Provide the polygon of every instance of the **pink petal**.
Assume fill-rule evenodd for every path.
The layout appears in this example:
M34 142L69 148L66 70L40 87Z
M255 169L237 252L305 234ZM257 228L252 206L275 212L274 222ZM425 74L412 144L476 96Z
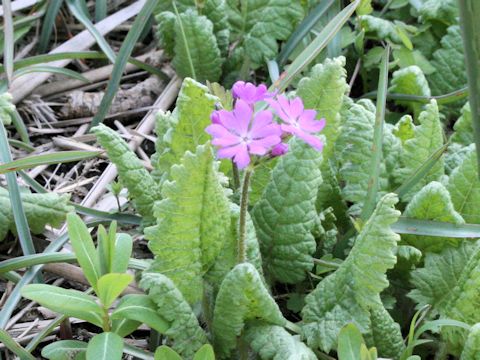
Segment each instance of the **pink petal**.
M242 128L239 126L239 122L235 116L233 112L226 111L221 109L220 113L220 117L221 121L225 128L227 128L230 132L240 136L242 135L242 131L241 133Z
M245 85L245 82L243 81L236 81L232 88L232 94L234 98L239 98Z
M273 115L270 111L264 110L265 111L260 111L254 115L254 117L250 131L251 134L260 129L272 123Z
M290 108L289 112L292 118L296 119L303 113L304 109L303 101L302 101L300 97L297 97L290 101Z
M300 119L299 124L302 130L312 133L320 132L325 126L326 123L325 119L316 120L312 120Z
M253 139L257 139L273 135L280 136L281 136L282 132L282 131L281 127L277 124L276 123L272 123L268 125L250 132L250 138Z
M240 98L236 103L234 108L233 113L237 121L236 128L238 131L238 135L243 137L247 136L250 124L252 117L253 111L247 103Z
M240 144L233 146L219 149L217 152L217 157L221 159L224 158L232 158L241 151L242 151L242 148L243 144Z
M220 116L219 111L213 111L210 117L212 124L221 124L221 120Z
M227 136L225 136L216 138L211 141L212 145L220 147L226 147L238 144L242 142L242 139L237 136L231 135Z
M279 101L272 99L265 99L265 100L273 109L279 118L284 121L288 123L290 123L290 119L287 115L283 110L282 106Z
M322 151L323 149L323 142L318 138L316 136L305 133L300 133L302 134L296 134L298 137L318 151Z
M249 143L249 146L260 146L264 148L268 149L281 142L281 138L279 136L271 135L273 136L268 136L264 138L256 140L254 140Z
M252 142L248 145L248 149L251 154L259 155L261 156L266 154L267 150L265 147L260 144L257 144L253 142Z
M207 126L207 128L205 130L206 132L214 137L220 137L229 136L233 135L223 126L218 124L214 124Z
M242 169L248 166L250 162L250 157L248 152L247 145L243 144L242 144L238 146L240 148L236 153L236 154L233 159L239 169Z
M289 145L284 143L279 143L273 147L271 151L271 155L275 157L283 155L287 153L289 148Z

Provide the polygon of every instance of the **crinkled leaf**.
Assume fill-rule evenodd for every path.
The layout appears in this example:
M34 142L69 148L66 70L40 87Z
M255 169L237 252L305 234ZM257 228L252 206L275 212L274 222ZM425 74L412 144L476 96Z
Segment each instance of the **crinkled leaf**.
M461 354L460 360L480 360L480 324L478 323L471 327L468 337L465 343L465 346Z
M240 210L239 206L235 204L231 204L231 208L230 212L231 220L229 231L226 237L224 245L219 255L216 259L213 265L206 274L205 278L209 283L213 285L215 292L217 291L225 277L237 263L238 259L238 236L239 216ZM246 235L246 253L247 261L253 264L259 273L262 274L262 264L259 246L254 225L250 217L247 212Z
M396 93L414 95L430 97L431 95L430 88L423 72L418 66L414 65L400 69L394 72L389 92ZM397 101L398 104L407 106L414 111L415 115L420 112L421 106L419 103L406 101Z
M480 294L480 278L478 274L480 270L480 243L465 241L457 248L446 248L441 254L427 253L424 267L412 272L412 282L415 287L408 295L417 302L419 307L430 304L440 317L464 322L472 325L480 321L480 315L478 311L478 301ZM448 343L448 347L452 354L459 355L463 347L468 334L465 330L457 327L442 327L441 332L443 339Z
M92 129L96 136L99 142L106 150L110 160L116 165L119 175L120 180L127 189L137 211L144 217L144 220L147 224L153 220L153 206L155 201L161 198L159 186L145 168L143 164L117 132L106 126L101 124Z
M474 138L473 136L474 132L473 128L471 111L469 103L467 102L462 109L462 114L453 126L454 132L451 137L451 141L457 143L467 146L474 142Z
M204 344L208 342L206 334L199 324L197 319L190 306L184 298L179 290L170 279L163 275L158 273L143 272L140 284L142 288L148 290L148 295L153 302L157 305L157 312L160 317L170 322L170 327L164 334L173 340L173 348L183 356L189 358L193 357L194 353Z
M21 197L24 210L29 226L30 231L37 234L43 232L45 225L49 224L54 227L59 227L65 219L67 213L73 210L72 206L68 205L69 195L59 195L55 193L38 194L34 194L26 192L21 192ZM4 239L9 230L15 233L16 229L8 191L4 188L0 186L0 241Z
M207 80L212 81L217 81L220 77L221 73L222 59L213 30L213 24L207 17L199 15L196 10L189 9L184 13L179 14L176 20L174 28L175 39L173 65L177 73L182 77L190 77L202 82Z
M396 221L400 214L393 206L399 201L395 194L387 194L380 201L371 217L364 226L356 239L353 247L346 259L335 272L324 279L317 286L305 299L306 305L302 311L303 325L303 333L310 347L319 347L324 351L328 352L336 346L338 333L343 326L353 321L363 334L372 334L374 323L371 318L370 311L378 311L378 307L383 307L379 295L388 285L386 271L394 267L396 260L394 253L399 236L391 231L390 225ZM390 334L392 347L396 342L396 337L401 336L398 328L398 332Z
M157 123L156 127L158 139L156 145L157 154L152 159L153 164L156 169L157 173L166 178L172 165L180 162L186 151L194 152L197 146L206 143L210 136L205 132L205 128L211 123L210 116L215 107L216 97L208 94L208 88L190 78L186 78L183 82L182 87L178 96L175 109L172 114L166 113L160 113L157 117Z
M448 147L446 152L444 161L445 163L445 171L447 175L451 175L453 171L462 164L465 159L470 153L470 149L476 145L472 144L469 146L464 146L457 143L451 143Z
M422 188L412 199L405 210L403 215L410 218L425 220L431 220L459 224L465 223L462 217L455 211L448 190L441 183L433 181ZM411 235L403 234L402 241L419 249L422 253L429 252L438 252L450 245L457 246L461 239L455 238L436 237L428 236Z
M450 25L456 24L458 21L459 13L458 4L456 0L423 0L418 3L422 4L419 6L418 11L423 21L438 21Z
M262 280L260 275L253 265L248 263L242 263L235 266L227 275L222 283L216 299L212 328L216 353L221 358L229 358L230 352L235 348L236 344L237 338L241 333L247 321L252 320L259 319L272 324L281 326L285 325L286 321L274 299L270 295Z
M418 120L420 124L414 128L414 137L405 141L403 148L404 150L401 157L403 168L397 168L397 175L402 182L409 178L429 157L443 145L444 139L442 125L439 118L438 106L434 99L426 107L424 111L420 113ZM438 181L444 172L443 158L440 158L430 170L412 189L404 198L406 200L410 199L413 194L419 190L426 184L432 181Z
M460 27L456 25L448 27L447 34L441 39L441 47L433 53L431 64L435 67L436 71L427 77L433 95L438 95L447 94L466 86L467 80L464 63L463 46Z
M322 180L319 168L323 155L307 145L294 139L290 144L290 150L286 155L280 158L272 173L270 181L263 192L262 197L253 208L252 214L261 248L263 262L271 278L288 283L295 283L304 279L307 271L313 269L313 260L312 256L316 248L316 244L311 232L315 224L315 204L318 188Z
M246 54L251 61L254 68L264 64L266 60L275 58L278 51L278 41L288 39L296 24L303 17L303 10L300 2L292 2L289 0L248 0L244 1L232 0L227 0L227 6L228 16L232 32L232 40L240 40L240 44L244 49Z
M478 177L477 166L477 159L474 145L470 146L466 155L463 161L451 174L448 181L447 188L450 193L455 209L463 218L468 223L480 224L480 181Z
M4 125L10 125L11 121L11 116L15 110L15 105L12 104L12 99L13 99L12 95L6 92L5 92L1 94L0 95L0 121L2 121Z
M326 125L322 133L326 138L326 145L324 151L324 156L327 160L332 151L334 143L338 134L339 118L339 112L341 108L344 96L349 88L346 82L345 58L343 56L333 59L326 59L323 64L318 64L313 67L308 77L301 79L298 85L297 91L297 95L301 97L306 107L317 111L317 118L326 118Z
M163 186L162 193L164 199L158 202L155 207L155 215L157 219L157 225L145 229L145 236L149 241L149 247L155 257L150 270L165 274L173 281L190 303L196 302L201 299L203 290L203 276L213 264L224 245L230 226L230 208L226 190L223 186L227 180L218 170L218 164L215 160L210 144L198 146L195 153L187 152L179 165L174 165L170 173L172 181L166 181Z
M367 36L371 36L377 39L390 41L396 44L402 44L409 45L408 48L411 48L411 44L406 34L406 30L414 32L415 28L400 21L393 22L371 15L363 15L358 17L360 24L361 28L366 31Z
M293 336L280 326L260 324L254 324L247 327L245 333L245 339L250 345L255 352L259 355L262 360L276 360L280 359L291 360L315 360L317 358L311 349L310 349L300 340L299 336Z
M405 115L400 118L400 119L395 126L393 130L393 134L402 141L402 146L407 140L412 139L415 135L415 126L414 126L412 117L409 115Z

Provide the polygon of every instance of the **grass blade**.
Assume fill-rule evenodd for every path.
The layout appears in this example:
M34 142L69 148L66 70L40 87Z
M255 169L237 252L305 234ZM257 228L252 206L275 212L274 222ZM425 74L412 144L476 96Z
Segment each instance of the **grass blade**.
M54 27L56 18L59 11L63 3L63 0L57 0L55 1L49 1L45 16L42 22L42 28L39 41L38 52L42 53L46 52L49 44L51 35L53 32Z
M457 238L478 239L480 236L480 225L476 224L459 224L459 225L450 223L426 220L421 220L410 218L400 217L398 221L390 226L393 231L400 234L407 234L431 236L442 237Z
M0 274L7 272L29 267L41 264L56 263L61 262L75 262L76 258L75 254L71 253L51 253L49 254L38 254L22 256L17 257L0 262Z
M460 12L460 23L462 31L462 35L465 57L465 61L469 91L469 99L471 111L473 128L474 128L474 139L476 147L478 166L478 173L480 177L480 71L479 64L480 42L480 24L478 20L480 16L480 2L477 0L458 0Z
M95 39L97 43L102 50L111 62L114 63L116 58L115 54L105 39L96 28L90 20L89 15L85 11L84 6L81 0L67 0L67 5L69 9L76 19L83 24L92 35Z
M277 61L280 66L284 65L288 59L288 58L298 45L312 29L315 25L325 14L328 9L336 0L322 0L302 21L291 35L277 57Z
M146 2L134 21L131 28L123 42L113 68L110 80L98 110L91 123L90 129L103 121L109 110L114 97L118 89L125 66L138 39L142 32L146 22L151 15L156 6L158 0L152 0Z
M360 0L356 0L348 5L331 20L316 37L295 59L288 68L284 75L278 83L274 84L276 89L280 91L285 90L295 77L309 64L314 60L317 56L329 43L348 20L360 3Z
M19 134L22 141L27 144L31 144L28 133L28 131L22 118L16 109L15 110L11 117L12 121L12 122L18 133Z
M28 223L24 212L23 205L21 200L19 187L17 181L15 172L11 172L6 175L9 194L11 204L17 231L21 247L24 255L34 254L35 250L29 229ZM6 131L2 121L0 120L0 160L5 163L11 162L11 155L8 143L8 139Z
M13 161L8 162L0 165L0 174L2 174L14 171L30 168L41 165L45 165L63 163L78 161L90 158L97 156L103 152L99 151L62 151L60 152L50 153L30 156L20 159Z
M407 94L395 93L387 93L387 100L395 100L412 101L424 104L430 103L432 99L435 99L439 105L441 104L443 105L458 101L468 97L469 92L467 86L449 93L441 95L435 96L423 96ZM377 96L377 91L372 91L361 96L360 98L366 98L375 99Z
M95 3L95 22L98 22L105 18L107 15L107 0L96 0Z
M401 199L426 175L440 158L447 149L449 145L448 143L437 150L418 168L415 171L405 182L394 191L399 197Z
M43 72L60 74L69 77L82 81L86 83L91 82L81 74L75 71L68 69L45 65L36 65L28 67L15 71L14 78L18 78L26 74L38 72Z
M8 84L10 85L12 80L13 74L14 47L15 40L14 37L14 33L13 18L10 0L4 0L3 2L4 16L3 14L4 22L4 63L6 76Z
M7 348L15 354L22 360L35 360L35 357L33 356L28 352L20 345L9 335L7 331L0 329L0 342L4 344Z
M375 120L372 150L372 156L370 162L370 176L367 194L362 210L361 215L362 220L366 221L374 211L376 204L378 189L378 184L380 173L380 165L383 155L382 151L383 133L386 103L386 98L388 83L388 71L390 51L390 45L387 44L381 62L378 89L378 94L376 106Z

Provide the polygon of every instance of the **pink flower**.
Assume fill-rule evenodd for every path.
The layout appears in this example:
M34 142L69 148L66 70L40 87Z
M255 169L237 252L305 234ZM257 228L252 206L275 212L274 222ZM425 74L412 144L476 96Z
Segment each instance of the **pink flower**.
M271 96L267 89L266 85L262 84L258 86L248 82L241 81L237 81L232 88L232 93L234 98L244 100L247 104L252 105L258 101L262 101Z
M326 122L325 119L316 120L316 111L309 109L305 110L301 98L297 97L289 101L284 95L279 95L276 100L272 99L265 99L274 110L277 115L283 122L281 125L281 129L285 132L296 136L300 138L318 151L322 151L323 147L323 142L313 134L321 131L324 127Z
M239 169L247 167L250 163L250 155L264 155L274 146L281 142L281 136L282 132L279 125L273 122L273 115L269 110L260 111L253 115L253 110L245 100L239 99L236 103L233 111L220 110L212 113L212 124L207 127L206 132L213 136L212 144L220 148L217 154L218 158L231 158L235 162Z
M275 157L281 156L287 153L289 148L289 145L284 143L279 143L272 148L271 153L272 156Z

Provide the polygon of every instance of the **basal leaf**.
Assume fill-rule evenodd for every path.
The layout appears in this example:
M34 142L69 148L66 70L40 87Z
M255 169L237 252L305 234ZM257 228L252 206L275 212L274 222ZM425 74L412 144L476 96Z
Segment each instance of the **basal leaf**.
M480 268L480 245L479 241L473 242L465 241L457 248L448 247L440 254L427 253L424 267L412 272L412 282L415 287L408 295L417 302L419 307L429 304L442 319L450 319L464 322L472 325L480 321L480 316L478 310L478 301L480 294L480 279L478 275ZM468 332L458 327L442 327L441 332L442 337L448 344L448 348L451 353L458 356L462 349L467 338Z
M232 39L241 41L239 45L243 47L254 68L264 64L266 60L275 58L278 51L278 41L287 39L293 30L295 25L303 17L303 10L300 2L292 2L288 0L248 0L244 1L232 0L227 0L227 5L228 17L231 27Z
M445 171L447 175L451 175L451 174L456 168L460 166L470 153L470 150L475 147L474 143L468 146L464 146L458 143L451 143L448 147L446 152L444 161L445 165Z
M427 22L438 21L443 23L447 25L452 25L458 23L459 12L458 5L455 0L423 0L419 2L420 6L419 5L418 11L420 15L422 20Z
M174 28L175 39L173 65L177 73L182 77L191 77L200 82L211 81L217 81L220 77L221 73L222 59L213 30L213 24L207 17L199 15L196 10L188 10L177 17Z
M407 140L412 139L415 135L415 125L413 124L413 120L411 116L409 115L405 115L400 118L400 119L395 126L393 133L396 137L400 139L403 145Z
M295 359L302 360L315 360L317 358L313 351L306 346L300 339L299 336L293 336L283 328L279 326L263 324L254 324L247 327L245 331L245 339L250 345L254 352L258 353L262 360L288 359L291 360Z
M272 173L270 181L264 191L261 199L257 202L252 211L252 216L260 244L264 266L268 271L269 276L276 280L289 283L295 283L304 279L307 271L311 270L313 266L313 255L316 245L311 232L315 224L315 204L318 188L322 180L319 168L322 160L322 155L312 148L299 141L290 141L290 149L287 155L280 158Z
M155 201L160 199L160 190L159 186L145 168L143 164L118 133L104 125L101 124L92 129L96 136L99 142L106 150L110 160L116 165L119 175L120 180L127 189L135 207L140 214L144 217L144 221L148 223L152 221L153 217L153 206Z
M465 343L465 346L461 354L460 360L480 360L480 324L478 323L471 327L468 337Z
M104 332L94 336L89 342L87 347L86 354L86 360L121 360L123 352L123 339L118 335L114 333L110 332Z
M450 193L455 210L460 214L467 223L471 223L480 224L480 181L478 177L475 147L472 145L469 149L462 163L452 172L448 181L447 188Z
M390 225L396 221L401 214L393 208L399 199L393 194L387 194L380 201L371 217L363 227L355 242L353 247L348 256L336 271L322 280L312 292L305 298L306 304L302 312L303 324L303 333L310 347L318 347L324 351L328 352L337 345L337 338L341 328L352 321L364 335L368 335L376 342L374 326L378 323L385 323L391 324L391 329L397 329L388 336L391 349L397 349L398 337L401 343L401 336L399 328L391 319L387 312L383 312L383 322L376 321L373 317L383 307L379 295L388 285L386 271L394 266L396 259L394 253L399 236L391 231Z
M395 23L385 19L371 15L363 15L358 17L361 28L365 31L367 36L373 37L376 39L389 41L395 44L399 44L410 45L406 47L411 49L411 44L405 30L412 32L416 29L415 28L400 21L396 21Z
M157 225L145 229L145 235L149 242L149 247L155 256L150 270L165 274L173 281L189 302L193 303L201 299L203 290L203 276L213 264L224 245L230 226L230 207L226 190L223 186L226 181L225 177L217 171L219 165L214 159L211 147L207 144L198 146L195 153L187 152L179 165L174 165L170 172L172 181L166 181L163 186L162 193L164 199L157 203L155 210Z
M394 93L406 94L413 95L430 97L431 95L430 88L423 72L418 66L414 65L395 71L394 71L389 92ZM398 104L407 106L414 111L415 115L419 113L421 109L421 105L419 103L406 101L397 101Z
M157 124L156 126L158 139L156 144L157 154L152 158L152 162L157 172L165 178L165 174L168 174L172 165L180 162L186 151L194 152L197 146L206 143L209 137L204 129L211 123L210 115L215 108L216 97L208 94L208 88L190 78L186 78L183 82L182 87L178 96L175 109L172 114L164 113L157 116Z
M472 121L472 116L470 106L468 102L467 102L462 109L462 114L453 126L454 132L450 138L452 142L458 143L467 146L474 142L473 132L474 133Z
M405 210L403 215L410 218L425 220L430 220L460 224L466 223L462 217L455 211L448 190L441 183L433 181L422 188L412 199ZM419 249L422 253L431 252L439 252L447 246L458 245L460 239L412 235L403 234L402 241Z
M405 141L403 148L404 150L401 157L403 168L397 168L397 174L401 183L408 178L436 151L443 145L444 136L441 121L440 123L438 108L436 101L432 100L420 114L418 120L420 124L414 128L414 137ZM444 173L443 159L440 159L424 177L404 198L404 200L410 199L412 195L420 189L426 184L432 181L437 181Z
M153 302L157 305L157 312L160 317L170 322L170 327L164 334L173 340L173 348L183 356L189 358L193 357L194 353L203 345L208 342L206 334L199 324L197 319L190 306L172 281L164 275L156 273L144 272L140 284L142 288L148 290L148 295Z
M54 227L59 227L65 219L67 213L73 210L72 206L68 205L69 195L59 195L54 193L40 194L34 194L26 192L21 192L21 197L24 210L28 223L30 231L37 234L42 233L46 225L48 224ZM4 239L9 230L15 233L16 229L8 191L4 188L0 186L0 241Z
M349 87L346 82L345 58L343 56L332 59L326 59L324 63L315 65L312 69L308 77L303 78L298 84L297 95L301 97L304 102L306 108L310 108L317 111L317 118L326 118L326 126L322 132L326 138L326 146L324 150L324 156L327 160L332 152L334 142L338 134L339 118L339 112L342 106L343 98Z
M272 324L281 326L285 325L286 321L274 299L270 295L263 282L259 274L253 265L248 263L243 263L235 266L227 275L222 283L216 299L212 328L216 353L221 358L229 358L230 353L236 346L237 338L241 333L247 321L252 320L259 319Z

